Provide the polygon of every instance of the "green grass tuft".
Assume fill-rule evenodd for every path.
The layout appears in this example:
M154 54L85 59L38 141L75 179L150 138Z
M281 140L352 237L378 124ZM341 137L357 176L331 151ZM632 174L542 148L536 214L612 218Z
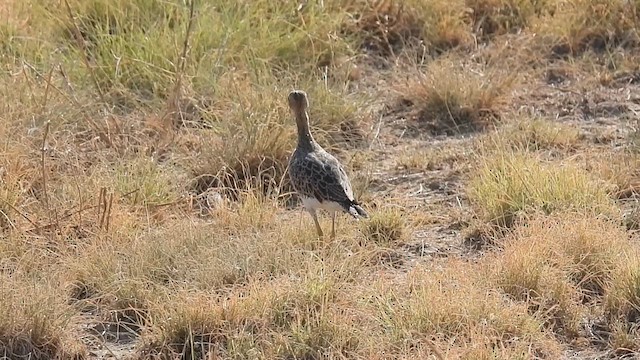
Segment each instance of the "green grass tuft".
M617 212L604 187L583 170L569 164L563 165L555 165L541 161L533 155L521 152L512 152L508 150L494 153L482 161L469 185L469 197L482 220L509 227L517 217L537 212L549 214L560 211L574 210L596 215L600 214L615 218Z

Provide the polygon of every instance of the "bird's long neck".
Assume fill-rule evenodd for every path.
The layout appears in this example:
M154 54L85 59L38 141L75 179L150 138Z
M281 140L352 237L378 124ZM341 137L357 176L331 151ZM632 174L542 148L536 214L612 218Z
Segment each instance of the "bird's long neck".
M311 149L314 142L314 140L309 127L309 117L307 111L299 111L295 113L298 134L298 147L306 149Z

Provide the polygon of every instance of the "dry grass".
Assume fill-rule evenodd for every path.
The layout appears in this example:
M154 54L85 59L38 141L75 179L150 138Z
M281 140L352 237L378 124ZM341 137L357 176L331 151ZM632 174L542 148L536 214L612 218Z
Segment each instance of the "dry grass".
M533 27L541 36L541 40L545 42L546 46L551 45L554 53L558 55L578 54L591 49L598 51L610 51L617 47L634 47L638 42L637 24L638 22L637 3L621 0L610 1L592 0L572 0L570 1L558 2L551 7L551 11L546 15L539 18Z
M481 38L485 39L499 35L521 31L527 27L536 17L545 13L549 9L550 1L512 0L467 0L466 4L472 10L471 17L473 21L473 27L475 31Z
M426 66L424 73L418 72L409 77L407 81L397 86L395 91L399 94L401 106L411 106L411 115L415 120L416 127L433 134L455 134L481 130L494 124L499 118L499 110L505 99L505 94L509 92L515 78L511 75L507 76L494 70L483 71L474 69L469 66L464 66L459 57L439 59Z
M496 36L521 31L540 16L549 10L550 4L546 1L516 0L500 0L408 1L383 0L379 1L357 1L347 10L353 15L346 27L348 32L355 35L362 47L369 51L386 56L397 55L411 47L417 45L421 56L436 56L452 49L471 49L480 41L488 41Z
M604 304L604 312L606 316L606 326L610 333L608 340L610 347L614 349L620 354L627 354L639 351L638 338L640 336L637 325L639 302L639 278L637 269L638 259L637 247L630 251L626 251L620 256L624 262L618 268L616 272L613 276L612 282Z
M418 45L425 54L438 54L453 48L469 46L472 42L472 36L469 22L467 21L464 1L458 0L451 2L431 1L427 2L413 1L402 2L393 0L382 0L380 1L359 1L352 5L352 20L346 23L347 32L353 34L363 48L369 51L387 56L401 53L407 47Z
M473 266L458 262L449 262L445 270L429 269L417 269L410 273L406 281L400 287L383 288L383 294L376 297L374 305L380 308L381 318L385 327L389 329L397 346L424 346L434 340L441 346L449 342L446 351L468 351L479 347L494 346L505 349L507 353L513 354L524 349L517 346L513 347L509 345L511 339L517 337L530 346L530 356L539 351L542 356L555 354L557 350L541 330L540 323L533 317L528 315L526 308L520 304L505 302L498 292L490 290L482 278L472 275L477 269Z
M464 164L466 158L470 153L472 149L462 146L458 143L442 143L440 147L424 147L417 148L409 144L397 154L396 165L397 170L404 170L412 172L417 171L428 171L441 170L450 167L454 167L459 164Z
M2 317L0 321L0 348L5 357L12 358L55 359L82 359L88 354L80 339L83 335L78 330L78 313L67 301L60 277L51 271L53 264L48 255L55 250L54 245L36 237L12 235L4 235L0 248L0 301Z
M640 351L638 330L640 301L639 255L634 232L621 228L621 205L629 208L637 190L637 156L631 135L618 152L583 137L583 123L560 98L522 98L555 69L565 69L568 92L576 81L624 88L610 96L633 109L636 49L636 3L627 1L432 0L424 1L200 1L193 3L147 0L31 0L0 3L0 355L14 359L88 359L95 352L135 345L130 359L206 358L341 359L557 359L569 351L627 353ZM286 103L286 94L295 87L309 92L311 127L318 142L338 155L352 175L353 188L372 216L360 222L340 215L335 240L317 238L309 215L299 213L285 172L296 139L294 123ZM466 247L460 234L470 223L496 232L493 244L478 251ZM569 119L552 119L555 108L569 108ZM523 106L536 110L537 117L521 116ZM322 228L330 227L330 217L321 216Z
M588 171L592 171L611 185L610 193L613 198L619 199L630 198L637 194L640 187L639 173L635 170L640 159L636 153L632 151L613 151L605 150L594 153L589 153L584 158L582 163Z
M505 121L496 132L488 134L487 139L480 143L486 148L492 147L501 148L511 148L515 151L534 151L555 150L568 151L575 150L579 145L582 137L578 129L572 126L551 121L547 119L525 117L510 121Z
M628 257L637 259L637 246L630 242L623 228L613 222L572 213L551 216L543 216L532 220L526 225L517 228L510 237L502 242L502 252L486 259L486 264L491 267L492 281L511 298L528 304L530 312L540 314L549 328L567 337L579 336L584 319L591 317L596 319L604 313L609 313L616 308L616 314L624 313L627 308L614 306L612 302L633 300L628 297L634 292L620 293L620 276L624 273L625 281L633 281L633 276L625 271ZM628 316L625 321L636 321ZM614 320L607 326L615 326Z
M529 153L502 149L489 154L480 161L476 174L471 181L468 188L470 199L476 208L481 220L509 227L519 217L531 213L542 212L549 214L559 211L573 210L597 215L601 214L617 219L617 210L608 196L606 188L588 173L569 163L560 165L548 163Z
M350 357L359 350L361 340L354 320L345 307L349 304L338 299L344 295L333 278L314 277L303 281L282 279L276 280L266 285L257 283L249 284L242 296L234 295L224 298L190 293L178 294L179 302L159 305L155 312L160 315L148 341L147 345L152 355L160 349L162 356L180 354L187 358L195 357L200 358L212 353L225 358L245 358L249 356L276 358L317 358L330 348L333 354Z
M73 309L65 303L62 295L55 285L20 277L16 275L12 276L3 274L0 280L0 288L2 311L2 321L0 325L0 347L5 357L12 358L21 358L44 359L82 358L86 355L86 351L75 336L76 332L72 319L73 315Z
M388 208L384 209L381 209L371 216L371 220L363 224L363 234L367 239L371 240L380 245L385 246L390 246L399 241L405 236L405 221L400 210L396 208Z

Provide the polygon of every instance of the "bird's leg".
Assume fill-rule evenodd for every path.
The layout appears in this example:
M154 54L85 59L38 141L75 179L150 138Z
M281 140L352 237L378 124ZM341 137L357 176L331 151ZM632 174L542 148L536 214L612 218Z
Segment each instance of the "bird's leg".
M309 210L309 212L311 215L314 221L316 228L318 234L321 239L324 235L318 220L317 215L315 210Z
M336 215L336 211L333 211L332 214L332 227L331 238L334 239L335 239L335 227Z

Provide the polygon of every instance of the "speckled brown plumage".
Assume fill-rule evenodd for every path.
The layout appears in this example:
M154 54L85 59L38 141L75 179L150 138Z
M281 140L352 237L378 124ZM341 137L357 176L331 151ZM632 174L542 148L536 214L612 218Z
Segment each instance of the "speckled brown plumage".
M326 151L314 140L309 128L309 119L307 111L308 105L308 98L304 91L294 90L289 95L288 100L290 108L296 120L298 135L298 143L289 163L289 175L294 188L300 197L306 210L310 213L315 223L319 236L324 236L318 221L316 211L318 209L324 209L332 213L332 237L335 237L335 216L337 211L343 211L356 218L369 216L366 212L354 198L350 182L345 170L337 159Z

